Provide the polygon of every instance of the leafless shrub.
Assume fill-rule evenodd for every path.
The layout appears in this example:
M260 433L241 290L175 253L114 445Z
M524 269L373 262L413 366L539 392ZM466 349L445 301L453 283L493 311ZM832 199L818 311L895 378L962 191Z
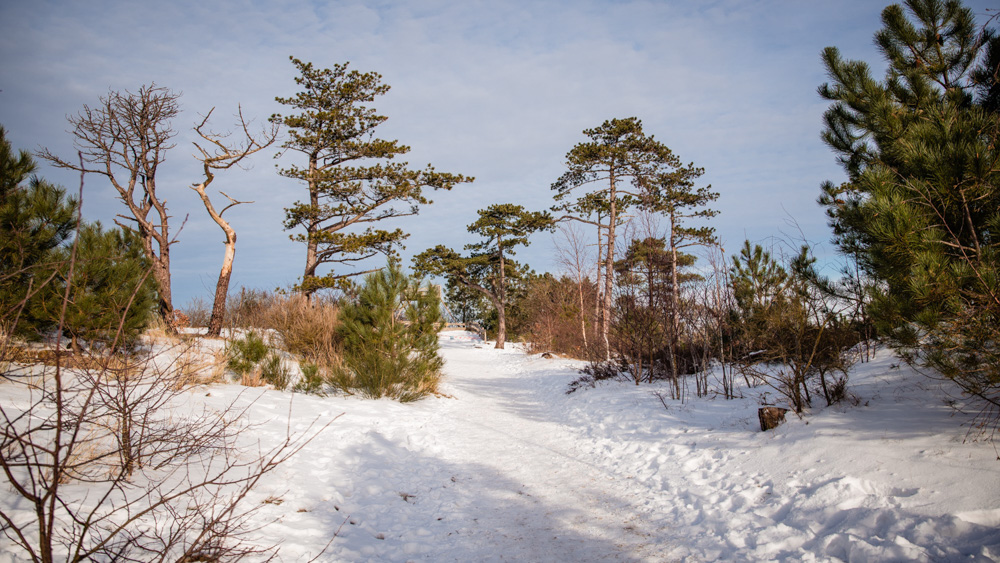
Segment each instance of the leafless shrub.
M24 502L0 505L0 521L6 536L28 561L105 559L119 561L230 561L252 553L269 552L247 542L253 505L245 508L244 497L259 480L304 446L315 433L287 438L273 449L252 451L237 447L236 437L252 428L243 415L247 408L183 412L177 397L183 372L177 365L156 366L153 358L110 357L93 359L105 365L97 368L67 369L59 365L47 368L39 380L19 380L7 383L28 398L26 409L0 404L0 465L9 489Z
M0 473L6 498L0 503L0 530L19 559L37 562L101 560L114 561L235 561L253 553L266 557L275 550L250 544L250 517L256 507L243 502L252 488L324 429L311 427L295 437L289 432L283 441L270 449L238 447L237 436L252 429L245 416L247 407L197 411L178 400L185 372L180 362L166 359L183 357L183 351L137 351L115 354L117 339L101 352L67 356L59 336L51 353L52 364L5 370L31 373L31 377L4 377L5 392L17 399L0 405ZM16 349L7 330L0 332L0 352ZM57 333L62 334L66 295ZM68 267L72 277L75 246ZM186 346L182 340L173 339L172 346Z
M209 305L202 297L194 297L185 306L183 310L188 317L189 321L191 327L202 328L208 327L211 315L211 310Z
M270 328L270 312L274 303L282 297L272 292L244 287L234 295L230 295L226 308L225 325L231 329Z

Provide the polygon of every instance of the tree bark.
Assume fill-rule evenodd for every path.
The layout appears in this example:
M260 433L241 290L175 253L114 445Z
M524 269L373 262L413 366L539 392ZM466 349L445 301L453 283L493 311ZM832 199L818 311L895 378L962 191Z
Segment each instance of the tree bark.
M316 237L318 230L318 226L315 220L310 220L307 230L306 241L307 250L306 263L303 275L303 294L307 301L311 300L311 296L316 290L308 286L308 280L315 278L318 264L318 241ZM318 155L311 154L309 160L310 177L308 186L310 199L310 205L313 210L319 209L319 198L317 182L318 170Z

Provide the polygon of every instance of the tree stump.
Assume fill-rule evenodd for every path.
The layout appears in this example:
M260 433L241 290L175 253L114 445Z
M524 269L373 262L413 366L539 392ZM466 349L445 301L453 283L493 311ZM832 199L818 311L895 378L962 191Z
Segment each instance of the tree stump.
M764 407L760 407L758 412L761 429L762 431L766 431L776 427L785 421L785 415L788 410L784 408L771 406L766 406Z

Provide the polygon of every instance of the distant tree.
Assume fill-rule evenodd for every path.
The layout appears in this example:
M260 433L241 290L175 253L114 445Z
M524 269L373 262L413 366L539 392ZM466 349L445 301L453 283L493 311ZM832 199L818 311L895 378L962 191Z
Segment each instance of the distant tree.
M227 135L210 132L205 129L212 112L211 110L195 128L195 132L204 140L204 145L194 142L199 154L196 158L203 164L203 180L190 186L199 196L207 211L213 220L224 232L226 249L216 288L211 315L208 326L208 336L219 336L223 325L233 262L235 257L236 231L222 215L229 209L243 203L253 203L239 201L220 191L223 196L229 200L229 204L217 211L207 192L207 188L214 180L216 171L226 170L238 165L250 155L266 148L276 141L278 130L277 124L272 124L272 130L254 134L249 131L249 127L240 110L238 119L241 132L239 143L234 143L227 139Z
M438 293L430 285L421 286L418 281L412 280L400 270L398 263L390 262L389 268L368 274L356 301L347 304L342 310L340 316L342 323L338 330L342 337L343 365L335 369L337 379L342 387L370 398L390 397L405 402L416 400L435 391L443 362L438 354L437 334L444 324Z
M587 348L578 324L581 308L588 309L592 307L594 298L594 286L591 281L584 287L583 300L579 299L580 286L576 280L568 276L556 277L549 273L530 275L525 279L525 287L521 295L515 296L516 311L523 315L524 334L533 349L540 352L552 352L564 354L579 358L586 358Z
M446 283L445 290L445 295L449 310L456 317L458 321L464 323L481 322L485 316L485 310L490 306L487 302L484 295L476 290L462 284L455 278L449 278Z
M506 337L506 312L508 299L509 277L518 274L518 264L510 259L516 246L528 246L531 233L551 228L553 218L546 212L531 212L516 204L495 204L478 211L480 218L468 227L469 232L480 235L485 240L465 247L472 252L467 256L462 256L451 249L440 245L414 257L416 272L433 275L441 275L480 292L490 300L498 316L496 349L504 348Z
M302 153L306 159L304 166L293 165L280 170L281 175L305 183L309 200L297 202L286 210L285 229L305 228L305 233L291 237L306 244L306 264L299 289L307 296L322 288L335 287L349 278L368 271L335 271L319 276L318 267L325 264L353 264L381 254L390 256L407 236L401 229L389 230L375 228L375 224L389 219L417 214L419 206L432 203L422 192L426 188L450 190L455 184L474 181L472 177L438 172L430 165L423 171L407 169L407 163L388 162L411 149L397 142L374 138L375 129L387 119L366 105L389 90L377 73L348 71L348 63L336 65L331 69L317 69L312 64L290 58L301 75L294 80L304 89L291 98L276 97L276 101L301 112L293 115L274 114L272 121L286 126L290 137L283 145L283 149Z
M695 263L695 256L683 252L671 253L665 239L648 236L641 239L633 239L620 260L616 261L615 268L618 274L619 296L616 302L615 334L622 347L618 351L625 356L626 363L633 368L633 375L637 384L646 376L652 382L657 363L665 359L674 388L673 396L680 399L679 352L681 301L680 296L682 285L699 278L696 274L680 272Z
M576 145L566 155L566 172L552 185L557 203L552 210L563 213L563 217L595 226L603 237L603 290L600 321L606 356L610 355L609 330L613 299L616 228L620 225L624 212L639 202L638 180L654 173L657 162L666 162L671 158L669 149L643 132L641 121L634 117L606 121L600 126L583 132L590 140ZM583 186L594 186L593 191L578 195L574 200L570 196ZM631 188L625 183L630 180L632 184Z
M78 201L67 197L65 191L34 176L36 165L30 154L22 150L16 154L6 136L6 131L0 125L0 320L0 333L7 329L22 332L31 331L51 324L51 319L33 317L28 302L48 284L57 258L53 252L69 238L76 223Z
M176 133L169 123L179 112L179 94L152 84L140 87L137 93L112 91L93 108L85 105L82 112L69 118L76 144L83 157L83 165L55 156L45 148L39 155L59 167L105 176L116 190L129 213L117 215L121 219L134 225L153 267L152 274L157 283L160 315L170 323L173 313L170 267L170 247L175 241L170 238L168 209L163 194L157 192L157 172L167 153L174 146L171 142ZM129 226L116 220L123 227Z
M588 311L587 302L587 295L591 293L599 276L595 276L594 280L590 280L590 274L595 273L594 264L592 260L582 233L571 224L562 224L558 231L562 236L556 238L555 245L557 252L557 258L564 271L575 281L578 304L578 315L582 350L587 351L589 347L588 336L588 318L593 319ZM592 305L597 305L597 299L593 298Z
M883 27L876 35L876 44L888 64L884 80L875 80L865 62L843 60L835 47L827 47L822 56L831 81L818 90L831 104L825 115L824 140L834 149L849 178L844 184L824 183L820 203L826 207L838 246L846 255L856 258L875 295L868 308L877 327L912 363L936 369L1000 410L1000 248L1000 121L996 99L1000 40L991 29L978 27L972 11L957 1L909 0L904 6L891 5L882 12Z

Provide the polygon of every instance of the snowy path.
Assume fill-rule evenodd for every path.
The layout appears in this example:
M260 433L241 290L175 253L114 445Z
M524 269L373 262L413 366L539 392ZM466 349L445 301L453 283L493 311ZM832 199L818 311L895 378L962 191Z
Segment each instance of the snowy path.
M423 446L436 457L464 470L455 480L465 492L457 499L447 499L453 503L445 518L463 525L457 533L467 535L470 546L480 544L480 553L469 554L479 560L516 561L632 561L659 550L648 542L641 508L622 482L579 452L580 433L555 420L538 393L551 374L523 371L525 359L521 354L456 348L449 351L446 390L455 396L433 420ZM440 561L454 557L450 549L432 558ZM484 355L493 357L484 363Z

